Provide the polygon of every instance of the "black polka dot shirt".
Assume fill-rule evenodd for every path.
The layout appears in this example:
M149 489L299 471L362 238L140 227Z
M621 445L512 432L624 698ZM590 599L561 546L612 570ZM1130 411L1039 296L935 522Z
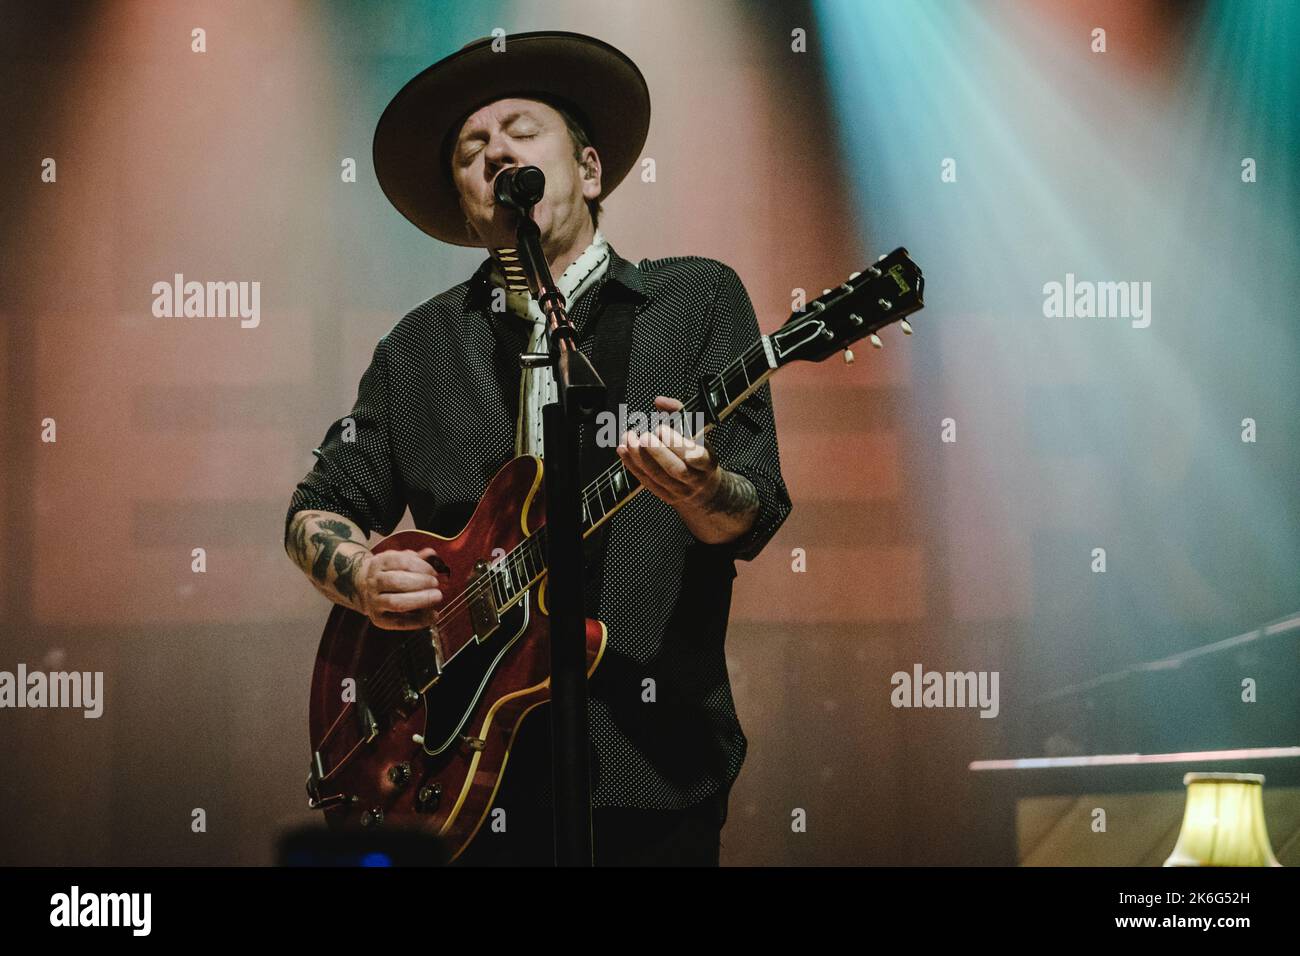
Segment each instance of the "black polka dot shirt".
M769 385L765 384L710 435L721 465L748 478L757 490L761 507L751 530L736 541L710 546L696 540L674 509L645 489L612 516L598 612L608 631L608 649L589 686L594 806L681 809L730 788L744 760L748 744L735 711L723 649L736 561L754 559L792 508L781 473ZM416 527L450 537L461 531L490 480L513 454L519 397L519 352L526 347L526 326L514 315L492 311L488 258L473 277L414 308L378 342L350 413L329 426L312 469L297 486L285 521L304 508L347 516L366 532L389 535L409 508ZM691 256L630 263L611 249L611 265L600 281L569 306L581 350L590 356L595 338L585 321L608 295L633 295L637 303L626 389L628 410L652 411L658 393L685 400L695 393L699 374L720 372L760 335L750 298L735 271L717 260ZM532 754L533 770L513 750L507 775L532 773L537 799L549 803L550 780L540 753ZM549 724L546 707L535 709L523 726ZM345 417L354 421L355 440L342 441Z

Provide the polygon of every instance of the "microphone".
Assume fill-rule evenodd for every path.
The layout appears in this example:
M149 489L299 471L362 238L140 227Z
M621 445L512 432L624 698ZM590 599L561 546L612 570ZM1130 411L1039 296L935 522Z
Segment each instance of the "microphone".
M541 169L535 166L508 167L499 173L494 182L494 195L497 202L514 208L523 212L535 205L543 196L545 185L545 177Z

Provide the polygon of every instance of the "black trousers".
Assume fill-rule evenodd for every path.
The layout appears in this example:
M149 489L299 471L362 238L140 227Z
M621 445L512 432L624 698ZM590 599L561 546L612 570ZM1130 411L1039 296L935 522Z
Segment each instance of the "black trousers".
M727 815L728 792L722 792L683 810L651 810L605 807L593 807L592 818L594 861L597 866L719 866L720 834ZM516 803L513 807L505 807L504 830L494 830L491 812L473 841L453 866L554 866L553 818L549 806Z
M511 751L504 777L488 815L470 844L452 866L554 866L553 814L550 798L551 754L548 710L544 707L523 724ZM729 786L694 805L680 810L649 810L614 807L593 807L592 830L594 861L597 866L719 866L720 833L726 819L730 790Z

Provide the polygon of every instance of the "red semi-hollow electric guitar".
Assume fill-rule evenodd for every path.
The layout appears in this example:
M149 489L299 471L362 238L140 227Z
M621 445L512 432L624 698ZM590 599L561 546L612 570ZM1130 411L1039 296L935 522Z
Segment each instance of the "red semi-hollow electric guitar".
M311 765L307 785L311 807L322 810L330 827L412 826L441 836L455 859L469 844L490 809L522 719L549 698L549 624L546 607L546 546L542 460L528 455L510 461L493 478L466 527L453 539L414 529L391 534L372 551L433 549L443 600L435 629L396 632L379 628L358 612L336 604L323 634L312 679L310 707ZM797 360L821 361L853 343L868 336L879 346L878 330L898 320L909 334L905 317L923 307L923 275L901 247L793 314L781 329L760 339L684 403L688 422L701 412L707 423L696 439L725 419L780 367ZM582 534L589 535L641 489L637 481L617 461L582 491ZM588 675L598 667L607 639L603 623L586 621Z

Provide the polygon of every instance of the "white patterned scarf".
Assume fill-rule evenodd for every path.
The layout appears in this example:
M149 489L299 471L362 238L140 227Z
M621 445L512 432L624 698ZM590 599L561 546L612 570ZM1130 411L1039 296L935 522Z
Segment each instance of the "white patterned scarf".
M557 390L550 366L522 370L519 400L519 416L515 449L515 455L543 455L543 433L542 406L557 400ZM527 352L544 351L546 317L537 301L531 296L517 259L516 250L501 249L496 251L512 273L508 282L495 256L489 278L496 285L505 289L507 310L532 325ZM566 309L571 313L576 300L607 271L610 261L610 250L605 238L597 228L592 242L555 282L565 299Z

